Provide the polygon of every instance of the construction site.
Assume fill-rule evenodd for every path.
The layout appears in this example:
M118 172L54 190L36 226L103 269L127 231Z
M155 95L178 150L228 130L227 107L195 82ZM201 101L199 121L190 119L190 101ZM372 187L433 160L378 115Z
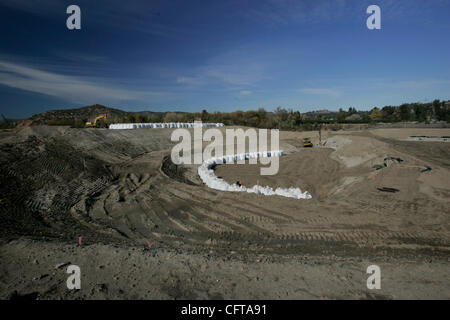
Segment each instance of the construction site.
M257 317L280 319L303 316L308 306L302 300L450 300L450 41L450 1L436 0L420 1L282 0L172 1L150 0L116 1L0 0L0 118L0 301L10 305L14 315L23 310L35 315L93 315L76 306L60 312L39 310L34 300L137 300L145 315L161 314L167 319ZM111 303L97 309L101 318L105 310L128 317L138 309ZM337 317L335 302L310 308L314 315ZM33 307L20 308L9 300L33 301ZM364 317L365 313L350 312L346 302L342 315ZM400 309L416 314L417 307ZM376 307L379 316L389 313Z
M34 125L0 131L1 204L0 209L0 299L47 299L365 299L450 298L449 252L450 246L450 145L447 140L450 129L391 129L279 132L279 172L274 175L260 175L261 164L249 164L249 155L243 157L245 164L221 163L208 166L205 170L213 170L214 178L236 187L231 191L210 187L200 175L199 165L175 165L170 157L173 127L141 127L113 130L97 123L100 118L81 127ZM65 265L76 264L82 269L82 290L67 290ZM366 285L368 265L378 265L382 271L381 290L369 290ZM281 192L234 192L254 186L301 190L303 196L288 197ZM223 132L229 127L216 127Z

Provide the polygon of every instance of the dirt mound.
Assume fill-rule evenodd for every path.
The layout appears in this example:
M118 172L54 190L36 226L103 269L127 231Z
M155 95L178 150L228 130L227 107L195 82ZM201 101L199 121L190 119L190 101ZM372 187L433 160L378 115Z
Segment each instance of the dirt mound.
M82 198L99 192L112 181L113 177L111 173L101 162L86 154L81 153L69 145L57 139L46 140L32 135L23 141L15 144L1 144L0 149L1 158L0 169L2 171L0 197L2 204L0 211L1 226L0 231L3 236L9 237L22 234L35 236L64 237L71 236L77 232L77 228L68 231L67 226L76 227L80 224L69 216L69 209Z
M173 163L170 156L165 156L162 162L161 169L167 176L177 181L188 184L193 185L195 185L192 181L188 179L186 175L187 171L187 169L181 166L177 165Z

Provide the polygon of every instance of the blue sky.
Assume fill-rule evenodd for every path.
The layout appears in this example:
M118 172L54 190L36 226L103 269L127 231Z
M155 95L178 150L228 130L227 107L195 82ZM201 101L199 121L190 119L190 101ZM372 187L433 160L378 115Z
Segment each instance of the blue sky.
M366 110L374 106L395 105L408 102L449 99L450 85L450 0L387 0L383 1L347 0L292 0L152 1L82 0L60 1L0 0L0 98L1 112L8 117L23 117L55 108L70 108L98 103L131 111L145 110L160 111L227 111L256 109L260 107L273 111L278 105L303 112L323 108L334 110L351 107ZM381 7L381 30L368 30L366 26L366 7L375 3ZM66 7L76 3L81 9L81 30L67 30L66 25Z

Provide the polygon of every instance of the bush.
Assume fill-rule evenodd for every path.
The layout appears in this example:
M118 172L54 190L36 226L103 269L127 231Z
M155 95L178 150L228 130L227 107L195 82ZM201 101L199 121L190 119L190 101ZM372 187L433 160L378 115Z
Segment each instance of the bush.
M56 118L48 121L47 124L50 126L70 126L74 127L81 128L85 127L86 119L71 119L67 118L59 119L61 118Z

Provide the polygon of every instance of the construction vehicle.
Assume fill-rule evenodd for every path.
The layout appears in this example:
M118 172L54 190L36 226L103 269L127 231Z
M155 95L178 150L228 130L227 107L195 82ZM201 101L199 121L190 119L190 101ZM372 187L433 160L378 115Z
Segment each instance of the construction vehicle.
M2 114L1 115L3 120L4 121L0 122L0 127L3 129L7 129L15 127L16 123L13 122L9 120Z
M304 148L313 147L313 145L309 137L303 139L303 144Z
M94 121L90 122L91 121L86 122L85 127L107 127L107 123L106 122L107 118L107 114L103 114L96 117L95 117Z
M9 126L9 122L3 114L1 114L4 124L3 125L5 126Z

